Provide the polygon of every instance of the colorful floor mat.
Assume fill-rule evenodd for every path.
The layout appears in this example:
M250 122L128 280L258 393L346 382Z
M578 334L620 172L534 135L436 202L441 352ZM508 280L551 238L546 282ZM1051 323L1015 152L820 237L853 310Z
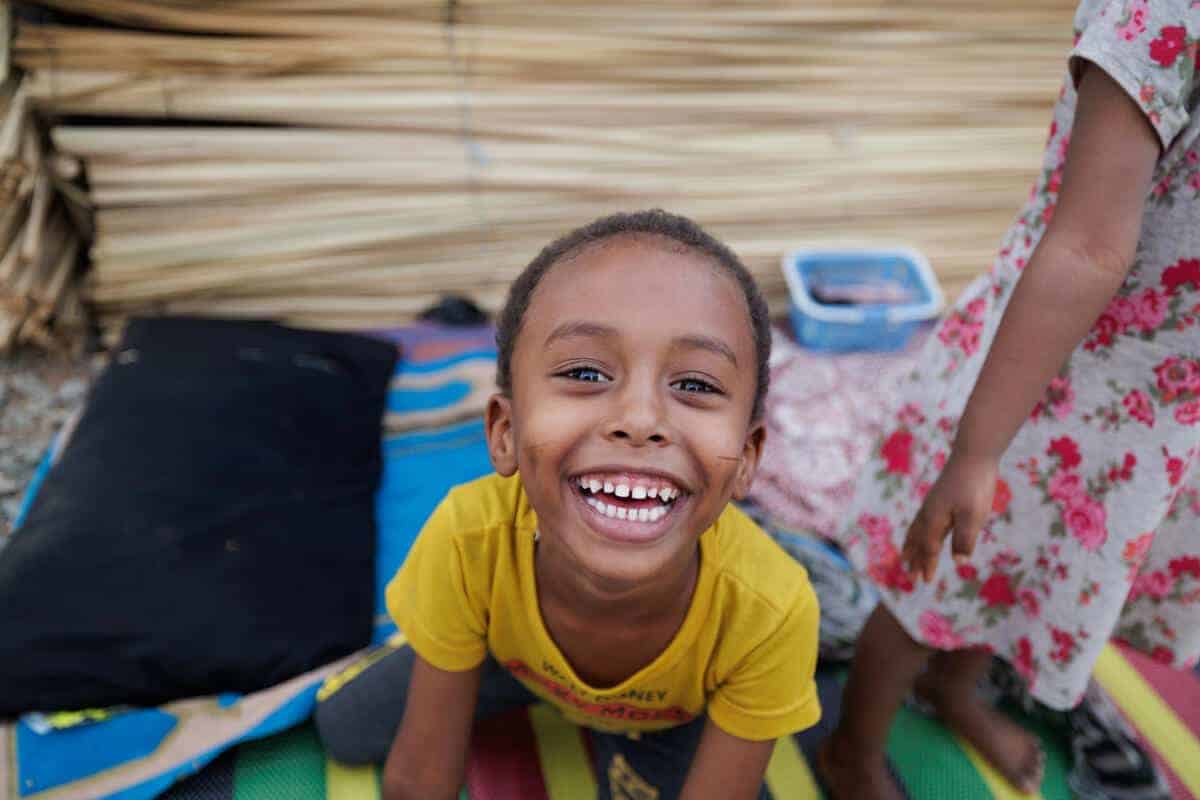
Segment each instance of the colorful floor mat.
M476 732L468 767L467 784L459 800L587 800L595 795L595 782L584 735L547 706L537 706L486 722ZM327 759L310 725L265 740L240 747L237 752L165 795L168 800L273 800L284 797L306 800L379 800L379 770L374 767L345 767ZM889 755L912 800L970 800L974 798L1068 800L1072 797L1066 781L1071 762L1062 742L1050 731L1029 720L1021 720L1041 737L1048 757L1045 780L1038 795L1021 795L1005 783L970 747L936 722L906 708L898 715L889 740ZM1098 666L1097 677L1115 697L1171 777L1174 798L1194 800L1200 796L1200 678L1167 669L1135 653L1110 646ZM818 677L826 717L812 730L778 743L767 772L768 789L775 800L812 800L822 797L809 766L817 743L829 732L839 715L843 673L825 671Z

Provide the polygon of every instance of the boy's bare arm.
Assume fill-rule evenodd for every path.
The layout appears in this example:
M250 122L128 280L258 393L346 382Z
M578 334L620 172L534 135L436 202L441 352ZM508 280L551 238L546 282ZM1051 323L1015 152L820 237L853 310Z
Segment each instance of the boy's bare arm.
M998 461L1054 376L1120 288L1133 261L1140 233L1144 202L1161 147L1155 133L1137 104L1102 70L1088 64L1081 79L1071 139L1055 214L1013 293L982 370L962 416L951 457L910 528L904 547L904 560L910 569L931 579L945 535L953 528L952 552L957 556L968 555L990 511Z
M705 725L698 748L679 800L753 800L758 797L768 763L774 747L774 740L754 741L743 739L727 733L708 720Z
M387 759L382 778L383 800L452 800L457 797L465 776L466 760L482 668L459 672L449 672L434 667L418 655L415 659L402 723Z

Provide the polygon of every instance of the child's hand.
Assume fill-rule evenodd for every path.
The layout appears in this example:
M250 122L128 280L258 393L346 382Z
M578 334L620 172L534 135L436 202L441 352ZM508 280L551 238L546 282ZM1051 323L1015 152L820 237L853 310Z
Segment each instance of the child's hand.
M991 513L999 466L995 460L986 458L978 459L956 453L951 455L942 473L929 492L907 532L901 555L902 561L909 574L918 574L927 582L932 580L945 537L953 530L952 551L956 561L965 560L973 552L979 532Z

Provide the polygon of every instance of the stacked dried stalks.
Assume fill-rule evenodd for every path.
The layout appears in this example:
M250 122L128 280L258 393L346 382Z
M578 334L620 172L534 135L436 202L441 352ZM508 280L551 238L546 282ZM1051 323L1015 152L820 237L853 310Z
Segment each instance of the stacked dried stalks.
M784 309L787 295L777 264L784 249L801 242L902 241L924 250L951 293L984 268L1034 176L1070 38L1071 1L1019 0L1001 4L955 0L757 0L741 3L476 0L472 2L285 0L52 0L45 5L147 30L21 25L15 41L15 61L30 72L30 97L46 113L72 118L51 130L54 146L85 161L97 214L93 296L107 323L146 310L273 316L304 324L363 328L406 320L442 292L464 292L494 310L511 278L551 237L611 210L660 206L693 216L731 244L759 276L776 312Z
M80 167L73 159L58 156L49 150L29 108L28 92L16 76L0 81L0 355L6 355L20 345L32 345L46 350L74 352L82 345L87 326L81 294L81 256L90 232L88 201L75 183Z

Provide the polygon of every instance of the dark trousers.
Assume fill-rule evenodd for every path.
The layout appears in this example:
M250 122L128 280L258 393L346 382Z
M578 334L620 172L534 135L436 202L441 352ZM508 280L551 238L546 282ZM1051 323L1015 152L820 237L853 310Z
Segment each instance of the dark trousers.
M351 764L383 763L402 720L415 654L407 645L393 648L334 693L319 702L315 716L317 729L330 757ZM703 715L692 722L662 731L642 734L636 737L591 730L599 800L671 800L680 794L707 719ZM489 656L484 663L475 716L477 722L536 702L540 700ZM770 797L765 787L759 792L762 800Z

